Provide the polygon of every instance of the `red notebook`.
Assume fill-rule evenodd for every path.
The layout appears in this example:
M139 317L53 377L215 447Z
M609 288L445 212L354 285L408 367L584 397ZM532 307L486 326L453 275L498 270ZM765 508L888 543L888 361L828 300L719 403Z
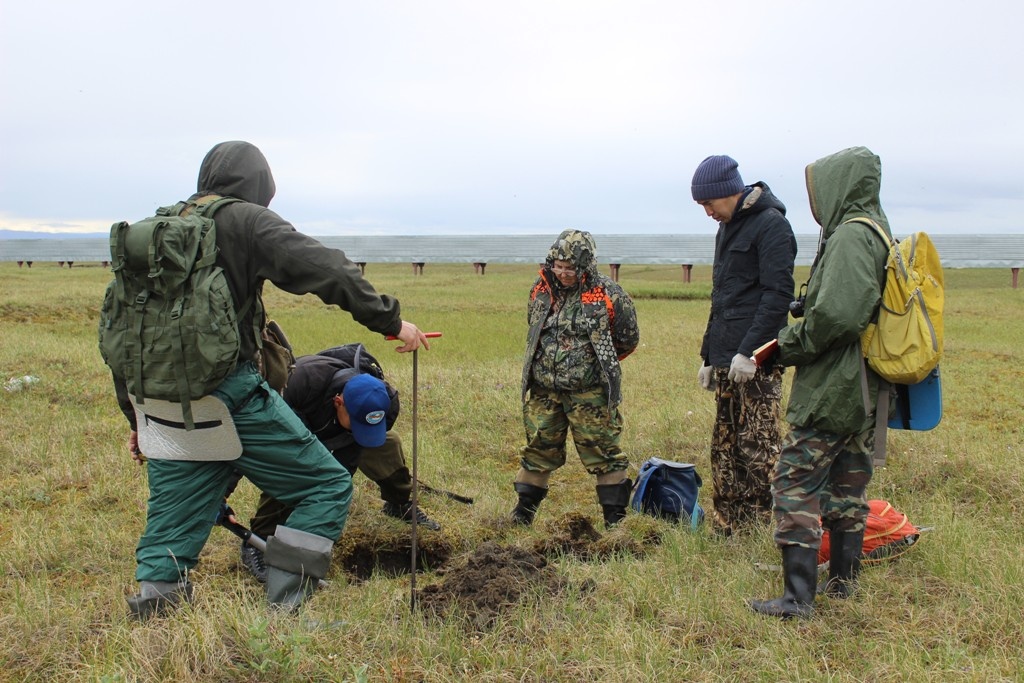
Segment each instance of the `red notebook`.
M761 366L764 361L776 351L778 347L778 343L777 339L772 339L772 340L755 349L750 359L758 366Z

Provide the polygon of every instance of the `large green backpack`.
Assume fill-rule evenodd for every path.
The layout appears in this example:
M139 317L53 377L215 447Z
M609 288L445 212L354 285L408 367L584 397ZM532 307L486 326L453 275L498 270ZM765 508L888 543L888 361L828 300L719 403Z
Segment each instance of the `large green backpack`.
M240 345L236 308L223 269L217 266L216 229L212 214L223 205L241 200L214 196L190 203L181 202L157 210L156 215L131 224L124 222L115 223L110 230L110 247L114 277L106 291L99 322L99 348L104 361L118 380L123 381L137 405L155 399L180 403L186 430L195 429L190 403L211 393L236 366Z

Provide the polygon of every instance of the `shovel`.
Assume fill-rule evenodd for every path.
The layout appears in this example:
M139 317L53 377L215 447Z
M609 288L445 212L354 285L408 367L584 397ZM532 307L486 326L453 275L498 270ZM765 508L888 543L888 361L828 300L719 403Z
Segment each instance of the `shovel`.
M262 552L266 552L266 541L262 538L243 525L232 520L235 514L232 508L226 503L222 503L215 524L222 526L240 538L246 543ZM322 579L318 579L318 588L321 589L328 587L329 583Z

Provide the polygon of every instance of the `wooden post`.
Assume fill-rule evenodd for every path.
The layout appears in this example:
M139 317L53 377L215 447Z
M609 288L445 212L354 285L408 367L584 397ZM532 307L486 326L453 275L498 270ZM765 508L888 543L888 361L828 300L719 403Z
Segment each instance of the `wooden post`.
M1016 289L1018 285L1018 277L1020 268L1018 267L1011 268L1012 278L1012 288Z
M609 265L611 277L614 282L618 282L619 278L619 273L620 263L610 263Z
M691 278L692 264L682 264L683 272L683 282L687 283L691 282Z

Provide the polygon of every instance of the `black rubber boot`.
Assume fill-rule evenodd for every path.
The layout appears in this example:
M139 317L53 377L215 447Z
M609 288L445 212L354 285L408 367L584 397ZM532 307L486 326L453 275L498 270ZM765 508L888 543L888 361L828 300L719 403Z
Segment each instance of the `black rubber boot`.
M632 481L628 478L617 484L596 485L597 496L602 509L606 529L617 525L625 518L632 488Z
M813 613L813 605L816 593L817 571L817 550L793 545L782 546L782 555L784 579L784 593L782 597L770 600L751 600L748 605L756 612L785 619L794 618L809 618Z
M289 611L295 611L313 591L329 569L333 544L330 539L306 532L279 525L275 534L268 539L264 559L267 569L267 599L271 605Z
M518 502L511 514L512 521L517 524L528 526L532 525L538 508L541 502L547 495L549 489L520 482L514 482L514 488L518 495Z
M817 593L840 599L848 598L856 592L857 578L860 572L864 530L856 532L842 532L830 531L830 556L828 577L817 585Z

